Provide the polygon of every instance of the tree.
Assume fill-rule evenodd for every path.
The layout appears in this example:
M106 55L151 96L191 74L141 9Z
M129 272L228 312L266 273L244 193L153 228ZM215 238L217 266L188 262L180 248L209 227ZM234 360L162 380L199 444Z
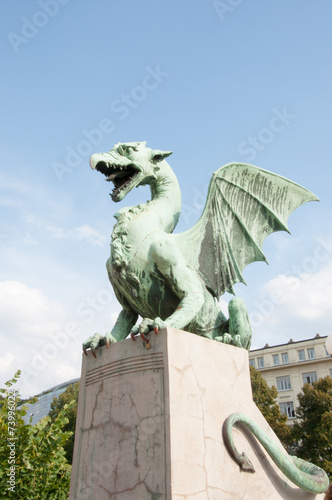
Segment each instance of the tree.
M71 467L66 460L63 446L69 436L70 432L63 432L63 427L67 423L66 412L70 409L67 405L53 422L49 416L44 418L34 426L25 423L23 419L27 412L27 406L17 407L21 402L18 392L11 387L16 383L20 375L19 370L13 378L6 383L6 388L0 390L3 397L0 409L0 490L5 498L32 500L66 500L68 496L70 481ZM30 403L35 403L38 398L34 398Z
M332 378L328 376L312 383L312 385L308 383L303 386L302 391L298 396L299 406L296 411L296 415L299 420L293 427L291 434L295 454L299 457L321 467L332 479Z
M64 445L67 460L71 465L73 457L73 451L75 435L76 418L77 412L78 399L79 387L79 382L69 385L65 391L56 398L54 398L51 404L51 409L49 415L52 419L57 418L60 413L63 409L65 405L71 404L70 409L66 411L66 415L68 422L64 426L63 431L68 432L69 430L71 434L68 438Z
M257 371L254 367L250 366L251 383L253 395L253 400L265 418L284 446L287 446L290 429L286 424L287 420L287 415L282 414L279 406L276 401L278 394L278 392L275 386L269 387L259 371Z

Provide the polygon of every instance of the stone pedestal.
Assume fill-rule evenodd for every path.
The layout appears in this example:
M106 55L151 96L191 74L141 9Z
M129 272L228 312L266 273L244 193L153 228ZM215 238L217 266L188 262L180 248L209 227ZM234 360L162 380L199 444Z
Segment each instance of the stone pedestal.
M151 349L147 350L141 338L134 342L130 339L97 350L97 360L90 353L83 357L83 361L70 496L70 500L225 500L231 499L258 500L290 499L295 500L323 499L324 495L313 495L297 488L279 471L262 447L249 433L233 429L236 447L247 454L256 469L256 474L241 472L226 450L222 438L222 423L232 412L242 412L250 416L279 443L252 400L247 351L174 329L164 329L156 336L150 333Z

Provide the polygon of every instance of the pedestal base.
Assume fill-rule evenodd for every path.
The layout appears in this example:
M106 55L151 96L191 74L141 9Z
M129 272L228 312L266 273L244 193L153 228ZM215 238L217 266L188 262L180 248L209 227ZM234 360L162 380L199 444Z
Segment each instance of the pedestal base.
M232 412L241 412L251 417L279 444L277 439L252 400L249 370L248 354L245 350L212 341L180 330L164 329L156 336L151 333L151 349L147 350L141 339L134 342L130 339L97 350L97 360L89 353L83 360L70 495L70 500L215 500L242 499L246 500L275 499L304 500L323 499L324 495L314 495L297 488L280 472L267 454L249 433L234 429L234 439L238 449L245 452L255 467L256 474L241 472L226 450L222 438L222 423Z

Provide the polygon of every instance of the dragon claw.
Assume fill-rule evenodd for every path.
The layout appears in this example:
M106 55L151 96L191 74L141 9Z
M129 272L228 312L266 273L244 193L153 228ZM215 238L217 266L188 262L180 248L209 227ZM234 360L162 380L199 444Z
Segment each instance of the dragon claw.
M91 350L92 354L96 360L96 358L97 358L95 350L95 348L93 348Z
M87 356L88 356L85 346L83 349L84 354Z
M106 346L108 350L109 348L109 341L107 337L106 339Z
M135 336L134 332L133 334L132 332L131 335L130 334L132 340L135 341L136 341Z
M149 339L147 339L143 333L140 333L141 338L147 343L149 343Z
M158 335L158 327L156 326L155 325L154 330L155 334Z

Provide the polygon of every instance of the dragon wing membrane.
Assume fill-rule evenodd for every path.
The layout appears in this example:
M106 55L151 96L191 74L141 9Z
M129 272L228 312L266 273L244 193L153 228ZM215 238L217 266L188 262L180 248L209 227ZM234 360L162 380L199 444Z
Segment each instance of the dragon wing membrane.
M220 168L214 173L210 183L205 207L201 217L191 229L179 234L174 234L178 245L191 264L200 274L207 288L218 298L226 291L234 294L233 284L239 282L245 283L242 274L243 269L250 263L256 261L267 261L261 249L265 238L273 232L284 230L288 232L287 221L290 214L305 202L319 200L314 194L290 180L275 174L245 163L230 163Z

